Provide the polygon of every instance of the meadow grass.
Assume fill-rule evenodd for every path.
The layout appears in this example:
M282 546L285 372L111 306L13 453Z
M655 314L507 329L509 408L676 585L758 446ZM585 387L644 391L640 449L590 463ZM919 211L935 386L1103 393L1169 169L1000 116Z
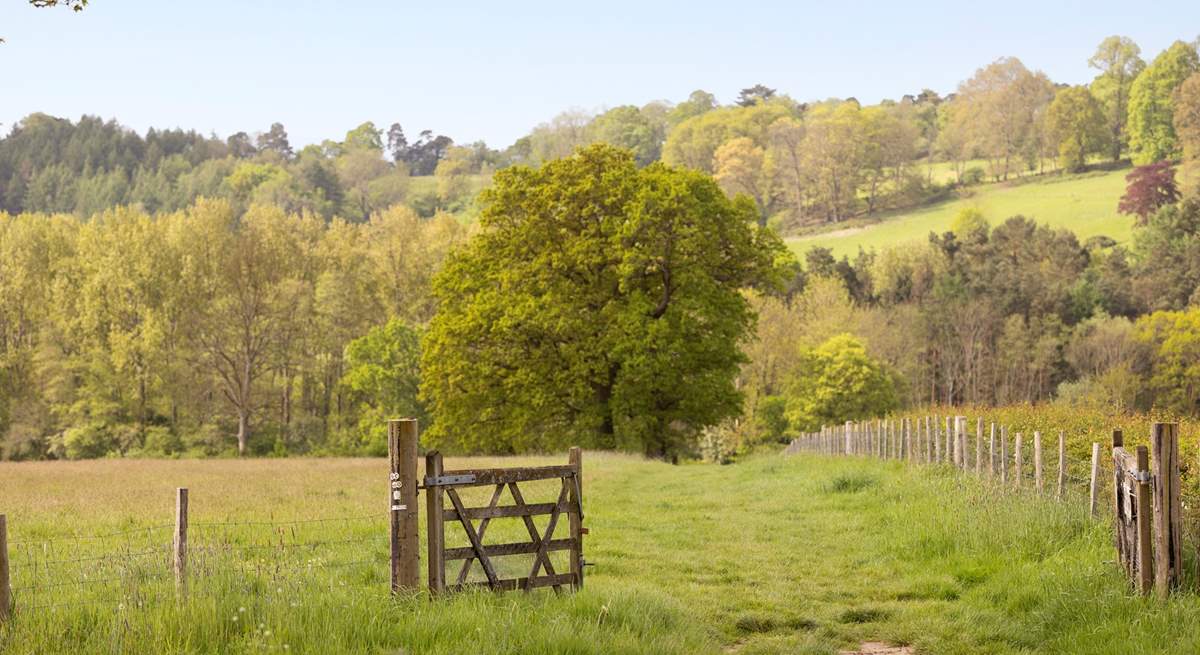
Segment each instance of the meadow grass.
M1092 172L1078 175L1052 175L967 188L967 196L914 209L882 214L877 220L835 227L830 231L788 238L787 242L795 253L802 255L813 247L829 247L836 256L848 255L852 257L860 248L881 250L885 248L926 241L931 232L941 233L949 230L953 218L964 208L978 208L993 226L1014 215L1023 215L1042 224L1070 229L1082 240L1099 235L1107 236L1121 243L1129 243L1132 232L1132 218L1117 213L1118 200L1124 191L1126 170Z
M9 516L15 585L126 576L108 588L60 586L33 598L17 590L18 613L0 633L0 651L7 653L799 653L829 654L869 639L914 645L919 653L1182 653L1200 650L1200 604L1190 591L1165 603L1133 597L1116 566L1109 528L1086 517L1080 505L996 490L987 483L940 468L855 458L761 454L727 466L693 464L676 466L621 455L588 453L584 457L588 576L580 593L469 593L431 600L424 593L392 599L387 592L386 464L383 460L123 461L0 464L0 510ZM177 603L166 571L171 518L175 486L191 489L192 548L200 549L188 602ZM447 467L560 463L564 457L447 461ZM521 538L525 528L495 521L488 542ZM278 522L340 516L346 521L281 525L215 525L253 520ZM77 565L34 565L66 556L102 558ZM139 552L159 547L160 553L133 563L112 551ZM44 541L107 532L126 533L106 540ZM531 489L526 500L539 503L553 488ZM36 603L94 603L34 610Z

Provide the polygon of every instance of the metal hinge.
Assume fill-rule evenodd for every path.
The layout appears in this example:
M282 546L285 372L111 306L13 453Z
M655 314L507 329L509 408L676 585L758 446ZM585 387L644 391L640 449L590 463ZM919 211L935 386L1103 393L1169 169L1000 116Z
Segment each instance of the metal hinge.
M462 475L447 475L432 477L426 477L424 483L424 487L441 486L445 486L474 483L477 477L473 474L464 474Z
M1149 483L1151 480L1151 475L1150 471L1133 471L1129 473L1133 479L1141 483Z

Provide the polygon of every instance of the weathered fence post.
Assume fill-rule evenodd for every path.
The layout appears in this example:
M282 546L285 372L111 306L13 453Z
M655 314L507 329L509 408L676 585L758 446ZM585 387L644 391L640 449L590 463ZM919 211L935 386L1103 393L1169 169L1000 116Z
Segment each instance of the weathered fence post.
M582 588L584 580L583 531L582 525L583 513L583 505L582 490L583 486L582 469L582 450L578 447L572 447L569 451L569 464L573 470L575 485L571 492L578 511L569 513L569 523L570 533L573 544L571 554L570 571L575 581L574 588L577 590Z
M6 622L10 614L12 603L7 537L7 530L6 515L0 513L0 624Z
M1138 584L1139 592L1144 595L1148 595L1151 591L1153 583L1152 542L1151 529L1152 505L1150 484L1148 480L1138 480L1137 489L1137 540ZM1150 471L1148 450L1144 445L1136 448L1136 457L1139 474Z
M426 487L427 514L428 576L428 585L431 594L436 595L445 591L444 532L444 491L440 485L430 486L427 482ZM439 451L427 452L425 471L427 479L440 477L443 473L443 458Z
M1152 486L1155 548L1155 586L1159 597L1166 598L1171 588L1177 586L1180 580L1182 556L1181 539L1182 511L1181 507L1178 446L1178 425L1173 423L1154 423L1151 430L1152 464Z
M414 591L420 586L417 490L418 423L416 419L394 419L388 421L388 446L390 466L389 498L391 591L396 593L402 590Z
M187 548L188 526L188 488L177 488L175 524L173 547L173 567L177 596L181 599L186 598L187 594L188 559Z
M854 430L854 425L852 421L846 421L843 438L844 438L844 455L852 455L852 437Z
M977 417L976 430L975 466L975 472L978 477L982 474L983 433L983 421L982 417Z
M1099 473L1100 467L1100 445L1097 441L1092 444L1092 459L1091 463L1089 513L1094 518L1098 515L1098 510ZM1139 463L1139 470L1146 470L1141 467Z
M1044 490L1043 463L1043 454L1041 436L1040 431L1034 431L1034 443L1035 488L1038 495L1042 494Z
M1008 456L1007 433L1007 427L1002 425L1001 432L1001 450L999 462L1000 476L1001 486L1007 486L1007 473L1008 469L1007 462Z
M955 418L957 424L956 429L958 441L957 448L959 453L958 462L959 468L965 472L968 468L967 435L967 418L964 416L959 416Z
M1057 490L1056 494L1057 498L1062 499L1065 494L1066 477L1067 473L1065 435L1060 429L1058 437L1058 467Z
M938 463L942 463L942 442L940 432L940 427L938 423L934 423L932 429L932 440L934 445L933 458L933 462Z
M1017 488L1022 488L1023 468L1023 460L1022 443L1023 437L1021 433L1015 434L1015 455L1014 470L1015 484Z
M990 424L990 434L988 452L988 471L989 477L995 477L996 473L996 463L995 459L996 441L996 424L992 421Z
M945 433L945 447L944 452L945 458L945 462L952 465L956 462L954 450L954 436L951 416L944 417Z

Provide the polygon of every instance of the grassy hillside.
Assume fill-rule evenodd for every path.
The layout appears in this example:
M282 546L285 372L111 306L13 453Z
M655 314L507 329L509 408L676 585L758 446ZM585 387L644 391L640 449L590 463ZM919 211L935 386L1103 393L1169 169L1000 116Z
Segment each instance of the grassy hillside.
M1117 213L1118 199L1124 190L1126 170L1096 172L1077 175L1040 177L1005 183L988 184L968 189L969 196L915 209L882 215L878 221L816 234L787 239L789 244L799 255L816 246L831 248L837 256L854 254L859 248L878 249L926 240L930 231L945 232L961 208L977 207L993 225L1013 215L1022 214L1044 224L1071 229L1082 239L1103 234L1123 243L1130 239L1132 219Z
M1109 528L1086 519L1077 504L996 492L982 483L941 470L861 459L766 455L728 466L666 464L590 452L584 457L588 580L581 594L465 594L432 601L422 596L392 600L387 593L386 520L380 506L387 467L383 460L123 461L0 464L0 507L8 514L18 615L0 634L2 653L462 653L709 653L830 655L869 639L913 644L919 653L1065 653L1196 652L1200 647L1200 605L1190 593L1164 604L1132 597L1114 563ZM190 486L194 577L189 601L176 605L167 571L173 488ZM512 540L524 530L508 518L488 528L487 542ZM290 521L333 516L348 520L287 526L223 525L228 521ZM45 544L48 539L113 532L120 535ZM33 594L24 587L47 580L65 584ZM447 535L463 544L459 527L447 524ZM289 548L293 542L321 542L311 548ZM447 467L489 464L458 460Z

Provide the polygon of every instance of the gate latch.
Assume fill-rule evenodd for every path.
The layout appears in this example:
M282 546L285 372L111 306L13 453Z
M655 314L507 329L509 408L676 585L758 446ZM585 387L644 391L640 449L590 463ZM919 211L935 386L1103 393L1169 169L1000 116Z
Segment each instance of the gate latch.
M1137 471L1131 472L1131 477L1137 481L1141 483L1149 483L1151 480L1151 473L1147 470L1142 471Z

